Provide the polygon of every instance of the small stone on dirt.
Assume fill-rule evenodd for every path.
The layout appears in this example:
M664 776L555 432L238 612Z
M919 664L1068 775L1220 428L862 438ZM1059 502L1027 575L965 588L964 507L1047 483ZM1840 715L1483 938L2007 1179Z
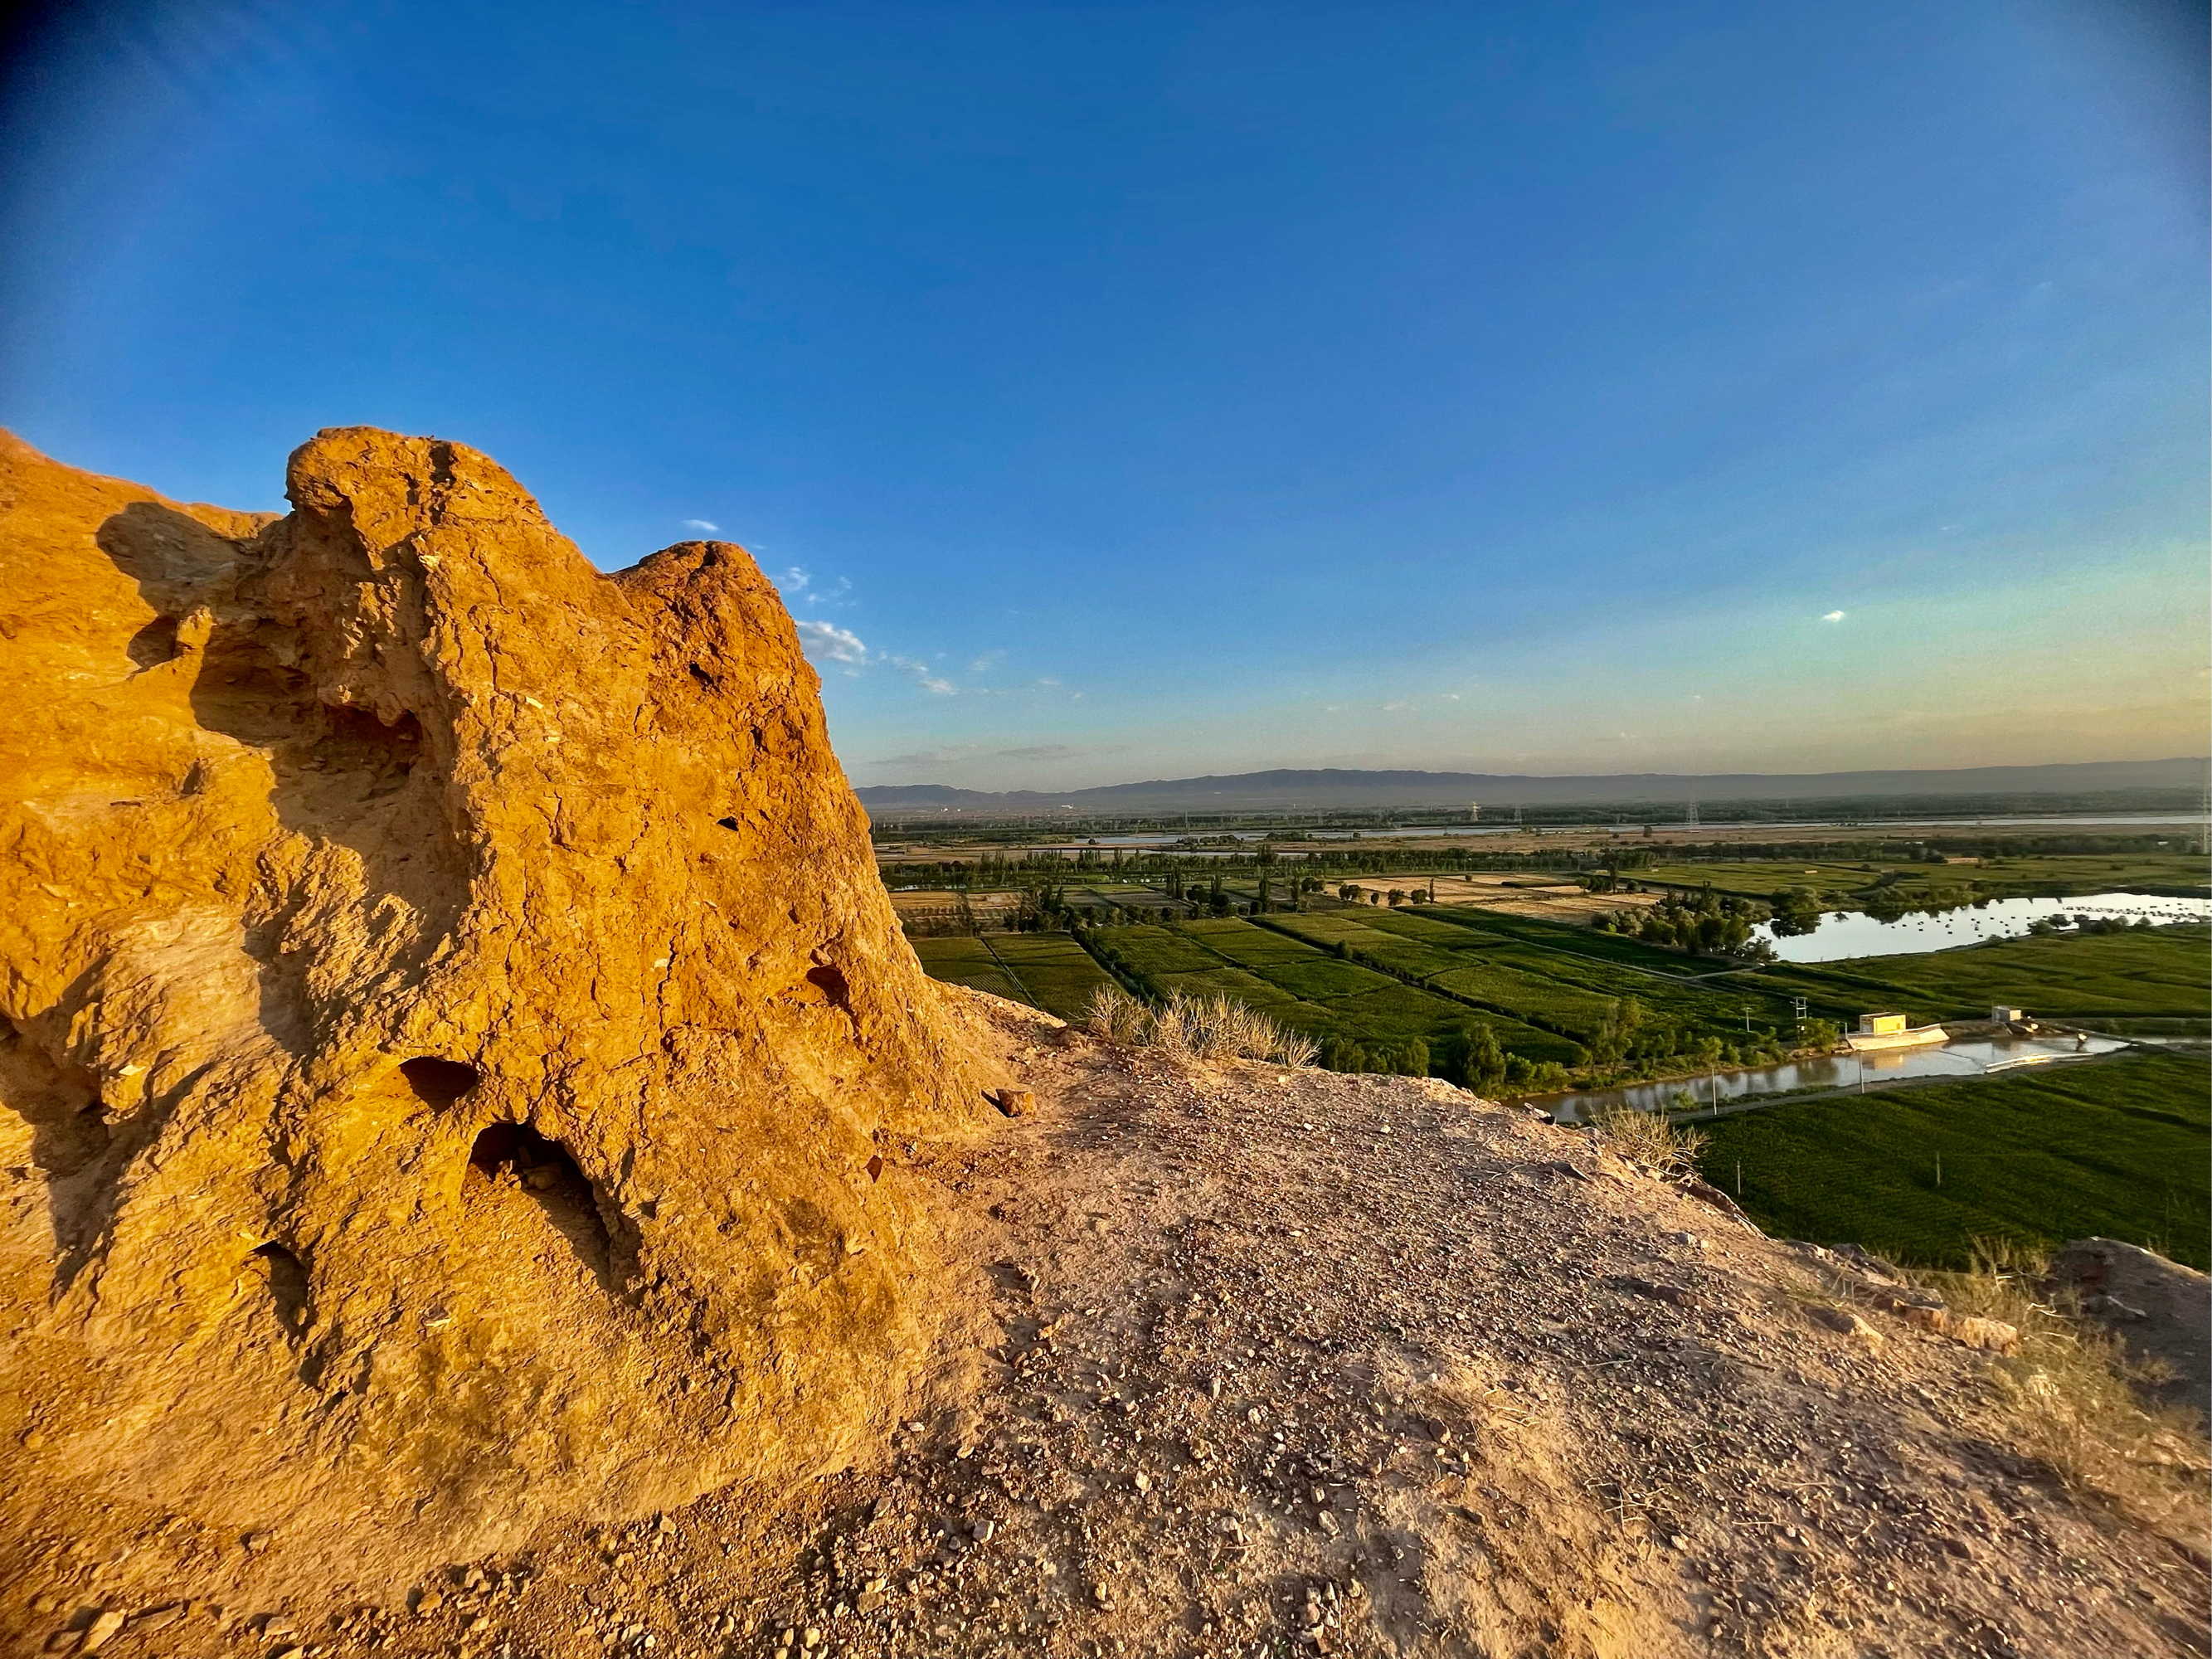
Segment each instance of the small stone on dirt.
M1850 1310L1822 1304L1814 1304L1808 1309L1814 1318L1826 1328L1871 1346L1880 1346L1884 1340L1881 1333L1862 1316Z

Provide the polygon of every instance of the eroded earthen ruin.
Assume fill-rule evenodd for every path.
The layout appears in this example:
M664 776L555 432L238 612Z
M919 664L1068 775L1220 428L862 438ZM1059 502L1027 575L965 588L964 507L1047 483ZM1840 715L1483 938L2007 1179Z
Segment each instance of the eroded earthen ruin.
M983 1064L904 945L872 865L866 824L827 743L817 687L776 592L738 546L687 542L611 576L595 570L501 467L460 445L352 428L324 431L291 457L282 519L185 505L56 464L0 434L0 1162L8 1202L0 1274L11 1334L0 1477L21 1503L130 1501L167 1509L225 1538L282 1533L343 1556L372 1529L439 1554L495 1546L553 1510L630 1515L727 1482L835 1467L871 1433L926 1340L929 1251L900 1173L902 1140L985 1113Z

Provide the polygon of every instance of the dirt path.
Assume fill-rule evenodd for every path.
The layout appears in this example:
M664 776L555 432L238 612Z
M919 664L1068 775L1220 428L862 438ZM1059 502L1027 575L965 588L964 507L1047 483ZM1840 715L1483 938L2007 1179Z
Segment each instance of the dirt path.
M913 1150L911 1171L934 1188L971 1298L951 1310L941 1371L879 1468L830 1476L796 1493L718 1493L684 1512L614 1529L562 1528L517 1559L459 1566L409 1609L191 1610L138 1642L128 1626L106 1652L531 1656L1249 1656L1300 1653L1484 1656L2156 1656L2204 1653L2205 1574L2184 1550L2069 1497L1992 1437L1984 1356L1878 1316L1875 1337L1843 1335L1810 1316L1805 1258L1533 1118L1431 1081L1174 1062L1060 1035L1049 1021L1006 1008L999 1015L1041 1109L976 1146Z

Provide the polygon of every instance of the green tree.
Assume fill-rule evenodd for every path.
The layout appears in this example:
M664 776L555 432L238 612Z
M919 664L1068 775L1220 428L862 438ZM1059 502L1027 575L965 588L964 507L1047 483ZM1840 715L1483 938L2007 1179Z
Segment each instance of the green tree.
M1478 1092L1496 1089L1503 1082L1506 1058L1494 1034L1486 1024L1478 1024L1455 1033L1446 1040L1440 1054L1440 1073L1461 1085Z
M1646 1020L1646 1011L1638 1000L1632 996L1609 1001L1597 1032L1588 1045L1593 1063L1608 1068L1619 1065L1627 1055L1635 1036Z

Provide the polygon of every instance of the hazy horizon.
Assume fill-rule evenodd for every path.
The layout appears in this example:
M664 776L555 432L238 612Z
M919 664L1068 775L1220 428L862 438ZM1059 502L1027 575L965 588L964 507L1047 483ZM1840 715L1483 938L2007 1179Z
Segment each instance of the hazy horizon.
M2051 0L1917 6L1050 7L374 6L292 14L216 1L55 9L13 58L0 127L0 422L60 460L239 508L278 507L284 453L321 426L363 422L466 441L504 463L604 568L695 534L744 543L781 584L820 670L835 744L855 783L1051 788L1291 766L1575 774L1829 771L2156 758L2202 751L2212 689L2212 491L2203 20L2176 8Z

